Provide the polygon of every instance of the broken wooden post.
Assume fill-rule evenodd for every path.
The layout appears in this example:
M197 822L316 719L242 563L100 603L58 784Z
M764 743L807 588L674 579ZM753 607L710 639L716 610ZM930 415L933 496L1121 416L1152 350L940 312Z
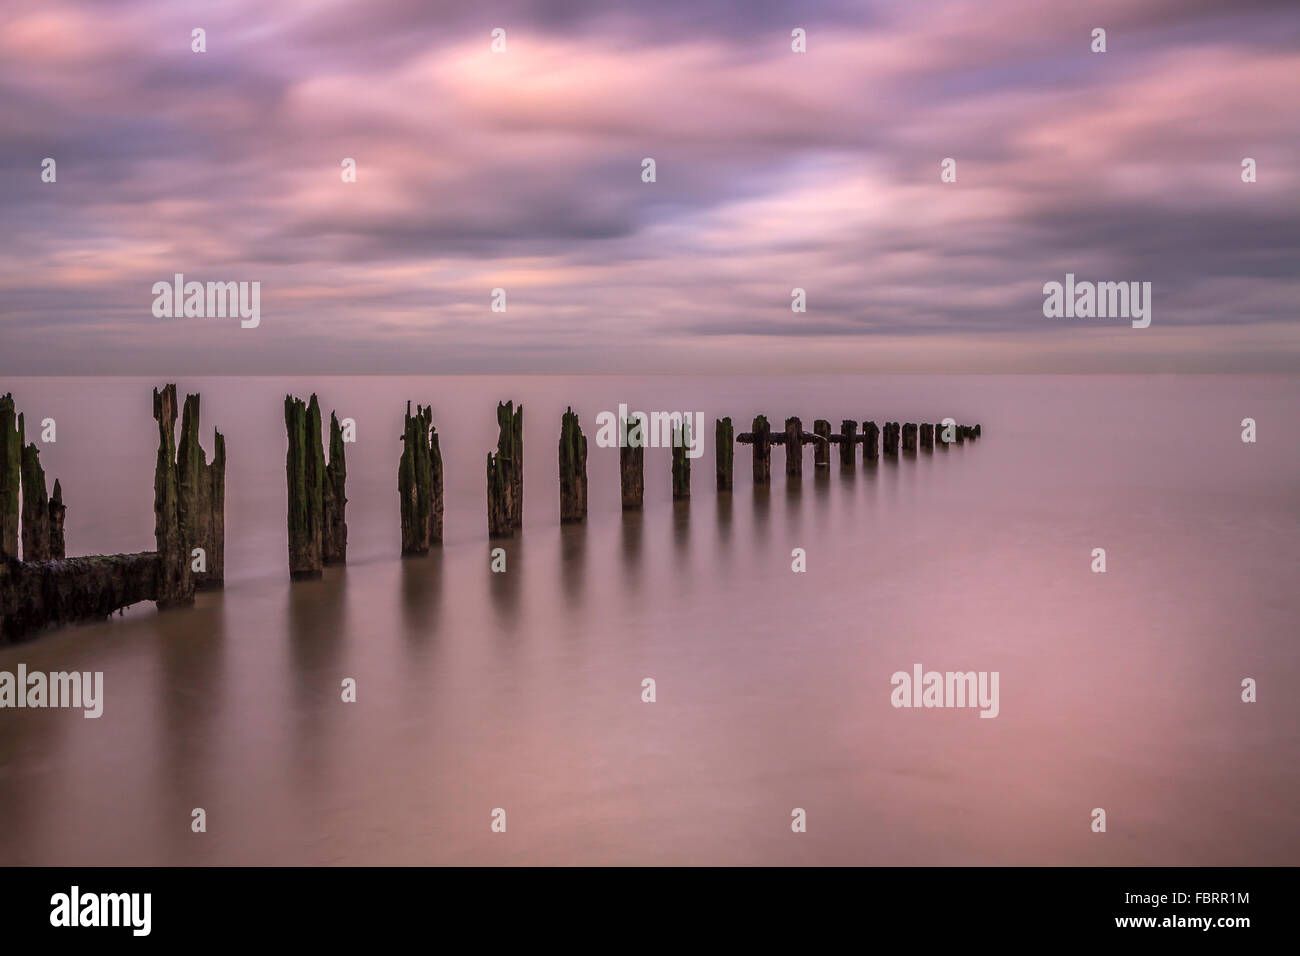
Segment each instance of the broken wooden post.
M864 463L875 463L879 460L880 430L874 421L869 420L863 422L863 433L861 437L863 448L863 457Z
M509 503L509 521L512 528L522 527L523 466L522 404L515 410L512 400L504 403L498 403L497 414L499 427L498 458L503 460L510 486Z
M563 416L558 451L560 498L560 524L583 522L587 514L588 485L587 480L587 441L581 430L579 418L569 406Z
M496 454L489 454L487 468L489 501L488 506L489 536L494 537L510 536L522 523L522 405L516 410L512 401L498 404L497 413L499 432Z
M620 479L622 511L638 511L642 509L644 492L644 465L645 421L642 416L635 416L635 421L630 423L625 419L620 420Z
M35 562L48 560L50 539L49 512L45 474L39 462L39 450L34 443L29 443L23 448L21 464L22 491L21 532L24 562Z
M785 472L787 477L802 478L802 456L803 434L801 420L796 417L786 418L784 431L780 443L785 446L786 467Z
M346 510L346 462L342 429L333 410L330 421L329 460L325 467L323 486L323 508L322 561L324 565L346 563L347 539Z
M673 500L685 500L690 498L690 458L687 453L691 442L689 418L673 429L672 462L672 492Z
M324 508L324 457L321 443L320 414L316 395L312 394L308 404L287 394L285 401L285 418L288 440L286 463L288 502L288 543L290 576L294 579L321 577L323 564L322 555Z
M56 479L54 485L53 492L48 504L49 510L49 555L52 560L60 560L66 558L65 528L66 508L63 503L60 482Z
M159 609L192 604L194 599L194 583L189 556L181 526L179 480L176 459L175 424L178 414L175 384L168 384L161 390L153 390L154 415L159 427L159 446L156 460L154 505L158 568L156 603Z
M20 498L22 455L25 440L23 418L16 410L12 394L7 394L0 398L0 561L19 558Z
M814 443L814 462L815 468L829 468L830 461L831 428L828 420L818 419L814 421L814 433L820 440Z
M715 444L716 488L719 492L732 490L733 480L734 439L734 429L730 417L715 420Z
M925 450L933 450L934 432L934 426L929 423L923 423L920 425L919 438L921 448Z
M759 415L753 419L752 429L750 433L739 435L738 441L751 444L753 449L753 483L757 486L765 486L770 484L771 427L765 416Z
M401 530L401 552L403 556L427 554L431 544L442 542L443 514L443 474L438 435L432 424L432 407L418 406L414 417L408 400L405 415L402 454L399 461L398 487Z
M918 427L916 423L906 423L902 425L902 449L905 454L915 454L917 451Z
M857 431L857 422L852 420L842 420L839 438L839 449L841 470L853 470L854 466L858 440Z
M224 505L225 441L220 432L214 431L214 457L210 466L200 442L200 396L187 394L181 416L182 425L177 457L178 503L182 539L196 589L220 588L224 583ZM195 570L196 547L203 551L202 570Z

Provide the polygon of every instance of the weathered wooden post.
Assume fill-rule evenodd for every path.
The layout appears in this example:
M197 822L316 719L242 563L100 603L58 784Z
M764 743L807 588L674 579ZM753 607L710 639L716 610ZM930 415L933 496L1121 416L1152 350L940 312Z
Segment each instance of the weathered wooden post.
M829 468L830 461L831 428L829 420L817 419L814 423L814 434L821 440L814 443L814 462L815 468Z
M933 450L934 432L934 426L930 423L921 423L919 434L920 445L923 450Z
M879 458L880 430L874 421L869 420L863 422L863 430L862 439L864 464L877 462Z
M839 441L840 465L842 471L853 470L855 466L855 459L858 439L857 434L857 422L852 420L842 420Z
M9 559L17 559L19 555L20 495L22 460L22 451L25 441L23 418L16 410L12 394L5 394L0 400L0 562Z
M673 500L687 500L690 496L690 459L687 453L691 442L689 417L673 429L672 464L672 492Z
M432 407L417 406L416 415L411 415L411 404L408 400L405 413L402 454L399 461L398 482L402 556L427 554L431 544L441 543L443 535L443 467L438 436L432 424Z
M916 423L906 423L902 425L902 449L905 454L916 454L917 450L918 432L918 427Z
M581 430L579 418L569 406L563 416L558 451L560 498L560 520L562 524L583 522L587 515L588 485L587 480L587 441Z
M734 430L731 418L715 419L715 445L716 487L718 492L731 491L733 486Z
M175 438L175 424L178 414L175 384L168 384L161 390L153 390L154 416L159 426L159 447L156 461L154 505L158 568L156 603L159 609L192 604L194 599L194 581L180 521L180 500Z
M324 458L321 440L321 419L316 395L312 393L309 404L287 395L285 401L285 419L288 438L286 465L288 500L288 537L290 574L293 579L321 577L323 565L324 477Z
M324 469L323 488L322 561L325 565L346 563L347 539L346 510L346 461L342 431L335 412L331 411L330 423L329 460Z
M644 491L644 467L645 419L638 415L632 423L625 419L620 421L620 479L622 508L623 512L642 510Z
M769 423L765 416L759 415L753 419L752 430L753 462L753 481L755 485L765 486L770 484L771 431Z
M23 449L21 462L22 498L22 524L21 533L23 548L23 560L27 562L44 561L50 559L49 548L50 542L49 507L45 474L39 462L39 450L34 443L28 443Z
M785 472L787 477L801 478L803 458L802 449L804 434L802 428L801 420L797 417L786 418L783 439L786 455L786 467Z
M220 588L224 583L224 505L225 441L220 432L214 431L214 456L212 464L208 465L200 440L200 396L187 394L181 415L181 432L177 458L178 504L182 539L196 589ZM194 571L194 548L202 548L204 571Z
M56 479L54 485L53 492L48 504L49 510L49 558L62 561L66 556L65 531L66 508L63 503L60 482Z
M498 403L497 414L499 427L498 458L503 458L507 467L510 486L509 505L509 518L511 527L519 528L522 524L523 469L522 404L515 410L512 400L504 403Z

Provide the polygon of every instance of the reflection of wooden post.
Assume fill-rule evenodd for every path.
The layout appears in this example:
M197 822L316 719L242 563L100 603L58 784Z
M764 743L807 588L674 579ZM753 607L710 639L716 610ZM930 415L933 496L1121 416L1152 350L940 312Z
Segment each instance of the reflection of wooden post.
M857 440L857 422L852 420L842 420L839 443L840 463L841 471L854 470Z
M560 496L560 519L562 524L584 521L587 515L587 441L581 430L579 418L569 407L563 415L558 450Z
M715 442L716 488L719 492L732 490L733 478L734 442L735 438L733 425L730 417L715 420Z
M828 420L818 419L814 423L814 434L821 440L814 443L814 462L815 468L829 468L830 462L830 450L831 428Z
M19 554L20 498L22 452L25 442L23 416L17 413L11 393L0 397L0 562L9 559L17 559Z

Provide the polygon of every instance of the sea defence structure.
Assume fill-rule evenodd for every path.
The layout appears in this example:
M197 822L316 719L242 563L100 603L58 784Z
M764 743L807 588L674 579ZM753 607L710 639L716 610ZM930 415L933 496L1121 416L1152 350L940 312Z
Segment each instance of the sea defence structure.
M25 425L11 395L0 396L0 639L13 640L50 626L100 619L131 604L150 599L163 609L193 604L196 590L224 586L225 436L215 431L211 463L200 444L200 396L188 395L180 407L175 384L153 392L153 412L159 433L154 483L155 552L65 557L66 506L59 480L49 494L37 445L25 443ZM980 438L981 425L885 422L882 430L872 421L843 420L836 435L827 419L815 419L812 432L804 431L800 417L785 418L783 430L774 434L766 415L757 415L750 431L736 435L731 417L715 419L715 481L718 494L733 491L735 443L751 445L754 486L770 486L772 446L784 447L786 479L802 478L804 445L813 444L815 467L830 468L832 445L838 445L841 471L853 471L860 443L865 464L919 453ZM332 412L326 460L317 395L306 400L285 396L288 552L291 579L319 577L325 564L345 562L347 553L345 430ZM402 555L421 555L443 540L444 466L431 408L407 404L397 473ZM522 525L523 479L522 407L508 401L497 405L497 451L487 454L488 533L493 538L512 536ZM585 522L588 508L587 439L571 406L561 416L558 449L560 523ZM644 501L645 423L620 421L619 471L622 511L641 511ZM674 500L689 500L693 435L680 423L672 436L672 488Z
M331 414L330 465L326 466L322 442L321 417L317 396L313 393L307 403L288 394L283 404L288 444L286 459L288 547L290 576L295 579L321 577L324 564L345 563L347 533L345 516L346 496L345 490L346 472L341 431L335 415Z
M154 485L155 552L65 557L65 509L60 482L55 482L52 496L46 497L45 477L35 445L24 445L23 415L17 414L11 394L0 398L0 639L16 640L47 627L101 619L131 604L153 599L160 609L192 605L196 587L219 588L224 583L224 503L225 441L220 432L215 433L214 458L209 465L199 441L199 396L186 396L179 449L175 442L175 425L178 415L176 386L171 384L153 392L153 408L159 436ZM21 527L22 555L17 552ZM23 505L19 515L19 488Z
M444 492L443 465L438 435L432 421L432 407L418 406L413 416L410 401L406 407L404 429L401 438L403 448L398 467L398 484L401 531L401 552L403 556L427 554L432 544L441 544L443 536Z

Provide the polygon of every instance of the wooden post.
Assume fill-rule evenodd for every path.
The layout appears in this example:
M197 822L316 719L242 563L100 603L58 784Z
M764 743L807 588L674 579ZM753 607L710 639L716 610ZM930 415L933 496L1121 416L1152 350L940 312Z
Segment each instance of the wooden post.
M765 416L761 415L754 418L752 428L753 464L753 483L757 486L765 486L770 484L770 464L771 448L770 425Z
M159 445L156 462L154 507L155 519L155 535L158 555L157 606L161 609L192 604L194 599L194 583L180 521L180 500L175 438L175 425L178 415L175 384L168 384L161 391L153 390L154 415L159 427Z
M687 454L691 440L689 419L684 419L682 424L673 429L672 464L672 492L673 500L685 500L690 498L690 459Z
M208 465L200 441L200 395L186 395L181 416L182 426L177 458L178 504L182 538L196 588L202 589L222 587L224 580L224 493L225 447L224 436L215 431L213 464ZM194 548L203 548L205 571L193 571Z
M322 560L325 565L346 563L347 545L346 504L346 460L341 427L333 410L330 421L329 460L325 468L323 483L323 511Z
M897 457L899 450L899 441L900 431L898 422L885 422L882 439L883 454L888 457Z
M12 394L5 394L0 400L0 562L10 559L17 560L19 553L20 496L22 452L25 442L23 418L16 410Z
M905 454L916 454L917 450L918 432L918 426L914 423L906 423L902 425L902 449Z
M516 410L512 400L504 403L498 403L497 412L499 431L495 465L489 464L489 473L497 472L497 479L489 478L489 490L496 500L489 502L489 532L492 537L508 536L509 532L493 531L494 523L491 512L495 509L504 511L505 529L521 528L522 521L523 466L522 427L522 405Z
M644 486L644 449L646 424L644 418L638 416L633 423L625 419L620 421L620 477L622 508L624 512L641 510L643 506Z
M401 531L401 552L403 556L426 554L433 543L441 543L443 531L443 474L438 436L432 424L432 407L417 406L417 414L411 415L411 404L408 400L404 419L403 450L399 462L398 484Z
M797 417L786 418L783 440L786 454L786 477L802 478L802 456L803 434L801 420Z
M45 474L39 462L39 450L34 443L28 443L23 449L21 462L22 482L22 527L23 561L35 562L48 560L50 539L49 512Z
M841 471L854 470L857 442L857 422L852 420L842 420L841 424L839 448Z
M308 404L287 395L285 401L285 417L288 440L286 463L288 502L288 535L290 576L294 579L321 577L323 564L324 470L320 413L316 395L312 394Z
M920 446L923 450L933 450L934 434L934 426L930 423L922 423L920 426L919 436Z
M49 503L49 555L52 560L63 560L66 556L65 531L66 508L63 503L60 482L56 479Z
M831 427L828 420L818 419L814 421L814 432L821 440L814 443L814 462L815 468L829 468L830 462Z
M879 460L880 430L874 421L869 420L863 422L863 433L862 438L864 463L875 463Z
M581 430L579 418L569 406L563 416L558 451L560 498L560 520L562 524L581 522L586 519L588 490L587 477L587 441Z
M731 491L733 486L734 430L731 417L715 420L715 444L716 488L718 492Z

